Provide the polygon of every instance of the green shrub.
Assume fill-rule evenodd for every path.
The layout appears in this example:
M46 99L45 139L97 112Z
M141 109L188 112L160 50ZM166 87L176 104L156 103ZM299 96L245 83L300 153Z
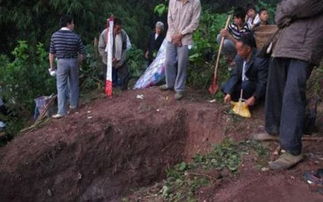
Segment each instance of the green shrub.
M55 79L48 74L48 54L45 50L43 44L39 44L35 47L31 46L30 47L26 41L19 41L17 46L12 53L13 60L9 60L9 58L5 56L0 56L0 83L1 87L0 96L5 100L5 104L10 114L6 117L1 117L7 122L7 133L14 134L18 132L31 117L34 107L34 99L43 95L49 95L55 92Z
M147 63L144 58L144 52L140 49L136 48L134 45L128 53L128 58L127 62L132 79L133 78L138 79L147 67Z
M29 46L26 41L19 41L17 46L12 53L14 59L12 62L4 56L1 57L0 78L1 84L2 82L0 95L6 102L6 106L12 111L20 115L24 115L32 110L34 105L34 98L44 95L48 95L54 92L55 88L55 79L48 74L48 54L45 50L43 44L39 44L35 47Z
M86 93L95 89L99 89L103 87L105 75L103 75L103 64L101 61L101 57L100 57L96 46L91 45L87 45L86 48L86 55L85 62L84 60L80 71L80 85L81 93ZM102 78L99 77L101 76Z
M226 14L215 14L208 11L204 11L201 17L199 29L194 33L193 38L194 44L192 49L190 53L190 66L188 72L188 85L194 88L207 89L211 82L213 71L214 73L214 67L215 57L217 53L219 45L216 40L217 36L220 31L224 26L228 15ZM228 73L225 61L221 60L219 70L219 77L222 81L228 78Z

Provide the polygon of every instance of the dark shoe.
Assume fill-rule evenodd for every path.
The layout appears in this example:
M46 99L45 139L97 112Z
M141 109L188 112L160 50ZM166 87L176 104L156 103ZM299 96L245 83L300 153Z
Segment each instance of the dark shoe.
M163 85L162 85L159 87L161 91L173 90L171 89L173 88L170 88L165 84Z
M184 93L182 92L176 92L175 96L174 96L176 100L180 100L184 97Z
M279 139L279 137L275 135L272 135L266 132L260 132L262 133L253 134L252 137L253 140L262 141L278 141Z
M297 156L295 156L287 152L285 153L283 153L277 160L270 162L269 163L269 167L273 170L281 170L288 169L296 165L303 160L303 155L301 154Z

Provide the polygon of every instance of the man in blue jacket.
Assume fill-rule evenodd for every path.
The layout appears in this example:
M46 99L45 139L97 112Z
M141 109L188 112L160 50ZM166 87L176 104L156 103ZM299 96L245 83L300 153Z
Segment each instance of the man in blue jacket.
M232 101L238 101L241 95L243 91L242 98L246 100L246 104L249 106L253 106L257 102L263 99L265 94L266 89L268 66L268 59L258 57L258 52L256 48L256 43L254 38L251 33L246 33L237 41L236 45L237 55L235 59L235 63L236 65L230 79L222 86L222 90L225 94L224 102L228 103Z

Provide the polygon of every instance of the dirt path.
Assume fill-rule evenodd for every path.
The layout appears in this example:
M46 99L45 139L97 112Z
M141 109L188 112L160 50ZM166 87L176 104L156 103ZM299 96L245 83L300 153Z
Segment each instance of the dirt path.
M203 153L208 152L212 145L230 137L236 140L244 140L252 133L261 130L263 112L261 108L255 110L253 119L245 120L233 116L227 113L229 108L221 104L209 103L208 98L198 93L192 92L184 101L176 102L173 98L173 92L160 92L156 87L143 91L131 91L117 95L110 99L98 99L87 105L82 107L78 112L60 120L51 120L44 128L21 135L0 150L0 201L119 201L121 196L126 195L132 190L137 188L151 185L165 177L165 169L183 161L188 161L197 153ZM311 164L313 160L307 160L302 166L287 173L259 173L259 169L253 169L252 160L239 175L218 187L210 187L208 191L200 196L201 201L249 201L253 199L259 199L278 193L286 198L288 192L296 192L295 197L290 199L306 199L311 202L320 199L314 194L310 194L305 184L299 179L304 169L317 167L322 164ZM316 150L312 149L313 142L307 149L312 152L319 152L323 147L321 142ZM267 190L269 194L263 195L263 190ZM138 99L136 95L142 95L143 99ZM290 176L294 176L294 180L288 180Z
M305 149L305 153L307 153L307 157L304 162L291 170L278 172L276 171L268 171L264 172L257 168L253 159L247 159L244 161L244 165L240 170L237 176L222 182L220 186L213 186L203 189L203 194L199 194L199 201L209 202L213 201L224 202L247 202L251 201L260 202L303 202L307 201L314 202L318 202L323 201L323 195L312 192L309 187L304 181L302 177L305 171L307 171L323 167L323 161L316 158L319 156L313 156L313 154L320 154L319 158L323 157L322 147L323 149L323 143L318 143L313 146L313 143L307 143Z

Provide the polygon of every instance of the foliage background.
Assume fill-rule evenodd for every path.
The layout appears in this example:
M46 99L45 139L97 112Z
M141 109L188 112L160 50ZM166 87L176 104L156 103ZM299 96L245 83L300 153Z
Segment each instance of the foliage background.
M96 50L95 39L104 28L106 18L112 14L122 19L125 29L130 37L134 47L129 53L128 65L134 78L138 77L145 68L144 51L148 36L157 20L166 21L167 7L168 1L162 0L99 0L31 0L27 1L23 0L10 1L6 0L0 0L0 88L0 96L4 98L10 113L8 117L3 118L8 124L7 133L14 134L29 121L33 111L35 98L44 95L55 93L55 80L48 75L47 51L51 34L59 28L58 24L60 16L67 13L74 16L76 25L76 32L80 34L87 47L87 54L86 61L81 70L81 88L83 93L96 89L100 89L102 85L99 77L102 65ZM236 5L243 6L251 2L257 2L258 7L266 7L274 11L276 0L261 1L249 0L250 1L224 0L213 1L209 0L201 0L203 11L199 30L194 35L195 45L191 51L188 84L192 87L200 89L206 89L210 82L212 71L212 66L218 46L216 42L216 35L223 26L228 12ZM221 78L225 79L229 75L222 60ZM157 12L162 8L161 12Z

